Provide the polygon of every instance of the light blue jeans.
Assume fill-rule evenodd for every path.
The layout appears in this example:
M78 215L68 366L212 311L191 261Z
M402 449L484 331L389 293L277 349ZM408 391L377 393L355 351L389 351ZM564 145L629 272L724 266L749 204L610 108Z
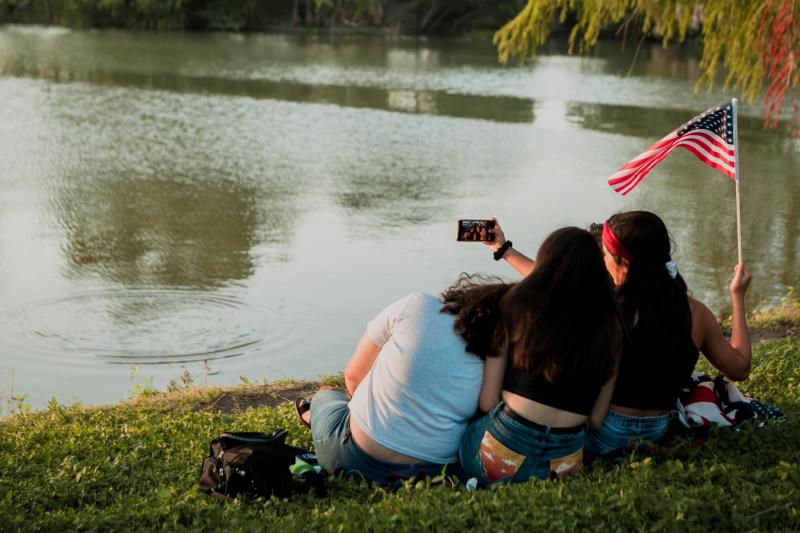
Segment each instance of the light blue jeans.
M358 446L352 437L350 426L349 398L341 391L325 390L315 394L311 401L311 429L315 453L320 466L330 474L341 470L347 474L360 475L371 481L383 484L387 484L414 477L423 472L427 475L435 476L441 474L446 465L429 463L415 464L400 464L383 462L371 457Z
M647 443L653 443L664 437L670 422L670 414L653 417L635 417L622 414L609 410L603 423L599 429L589 432L586 445L586 451L588 455L599 456L610 456L617 455L624 451L641 448Z
M542 478L559 477L582 468L583 449L586 434L583 426L564 429L541 425L526 420L508 408L501 402L486 415L470 424L462 438L459 450L459 459L467 477L475 477L483 487L502 482L523 482L532 477Z

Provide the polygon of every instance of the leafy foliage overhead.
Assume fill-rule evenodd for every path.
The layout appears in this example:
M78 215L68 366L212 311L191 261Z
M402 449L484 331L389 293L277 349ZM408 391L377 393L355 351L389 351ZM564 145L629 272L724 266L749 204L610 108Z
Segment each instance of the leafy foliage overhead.
M569 38L570 53L577 47L582 54L595 45L602 31L612 29L619 31L640 30L642 34L660 37L664 45L676 40L683 41L689 32L699 28L703 39L702 74L696 83L698 87L705 85L711 89L722 66L726 72L724 86L738 90L752 102L765 87L763 106L766 126L775 127L788 98L792 103L792 123L796 131L800 124L800 0L529 0L516 17L495 33L494 40L501 62L507 62L511 57L534 58L538 47L546 41L556 17L562 23L574 19Z

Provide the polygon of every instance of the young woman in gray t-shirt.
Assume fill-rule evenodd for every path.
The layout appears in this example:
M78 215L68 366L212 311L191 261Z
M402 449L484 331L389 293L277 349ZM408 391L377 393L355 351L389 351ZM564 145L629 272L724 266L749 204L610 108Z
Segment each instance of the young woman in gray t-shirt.
M344 371L348 395L334 390L321 391L314 396L308 409L301 400L296 406L305 423L310 421L315 451L320 464L329 472L341 470L359 474L372 481L383 483L411 477L421 472L437 476L446 465L455 462L459 443L468 422L476 413L483 375L483 361L478 355L487 353L494 332L497 302L511 285L503 283L488 283L464 275L440 297L419 293L413 293L388 306L369 323Z

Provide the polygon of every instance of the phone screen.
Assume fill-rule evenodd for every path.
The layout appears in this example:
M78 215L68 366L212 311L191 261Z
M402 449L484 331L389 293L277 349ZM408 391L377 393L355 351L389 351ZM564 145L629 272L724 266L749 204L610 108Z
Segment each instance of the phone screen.
M495 220L471 219L463 219L458 221L457 237L457 241L478 242L493 241L495 236L494 227L495 229Z

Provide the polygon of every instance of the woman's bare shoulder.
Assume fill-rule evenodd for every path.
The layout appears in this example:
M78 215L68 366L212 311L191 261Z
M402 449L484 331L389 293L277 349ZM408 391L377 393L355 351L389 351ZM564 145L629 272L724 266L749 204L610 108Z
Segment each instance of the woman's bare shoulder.
M713 318L713 314L707 306L698 300L694 298L687 296L691 313L692 315L693 322L698 319L703 319L708 317L709 315Z
M704 304L698 300L688 297L692 321L692 336L696 346L701 350L708 340L721 335L718 323L716 318L712 311Z

